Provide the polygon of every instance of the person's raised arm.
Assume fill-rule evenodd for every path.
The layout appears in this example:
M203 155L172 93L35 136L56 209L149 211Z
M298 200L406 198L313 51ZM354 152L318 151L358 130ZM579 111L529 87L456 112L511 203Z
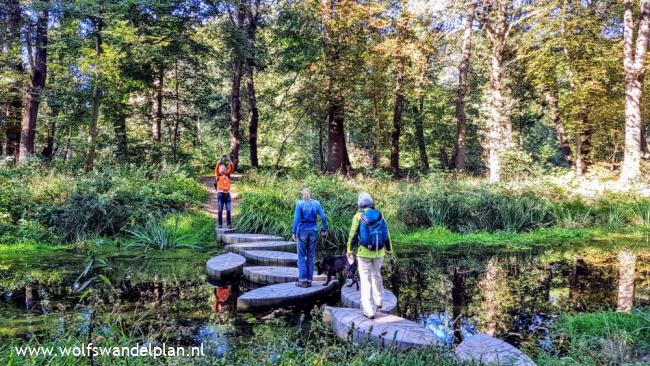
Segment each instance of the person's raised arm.
M228 176L232 174L233 172L234 174L235 167L234 169L234 164L231 162L230 162L227 173L226 173Z

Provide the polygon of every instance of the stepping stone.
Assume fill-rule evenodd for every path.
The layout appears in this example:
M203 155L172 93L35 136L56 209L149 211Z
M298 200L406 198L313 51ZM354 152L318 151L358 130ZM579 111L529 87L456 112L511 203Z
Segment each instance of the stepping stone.
M227 234L219 235L218 239L225 244L232 244L250 242L273 241L280 241L284 240L282 237L270 235L260 234L249 234L233 233Z
M228 253L213 257L206 262L206 270L209 276L216 279L220 279L227 276L232 276L241 272L246 260L243 256L233 253Z
M350 340L356 344L369 342L378 347L386 347L394 345L397 349L419 348L441 343L433 332L412 321L393 315L382 313L378 313L375 319L371 320L365 317L360 309L330 307L326 305L323 316L323 321L331 324L334 331L341 340Z
M480 364L490 364L514 366L536 366L533 360L528 356L515 347L501 340L488 335L479 333L466 339L456 348L455 352L460 360L477 362Z
M250 281L258 284L262 284L266 285L290 282L294 282L298 280L298 269L294 267L266 266L258 266L254 267L243 267L243 276ZM318 275L314 272L314 280L319 281L326 281L326 275Z
M308 304L314 301L327 296L337 287L338 281L334 280L324 287L324 281L314 281L311 287L305 288L298 287L293 283L284 283L267 286L252 290L239 297L237 301L237 308L240 310L250 310L264 308L273 308Z
M215 226L215 232L218 238L221 235L232 233L236 232L235 231L235 229L231 228L220 228L217 226Z
M285 241L263 241L259 242L246 242L234 244L230 244L225 246L226 251L238 253L242 253L244 251L256 250L275 251L289 252L296 253L297 249L295 242Z
M246 258L249 263L267 266L297 266L298 255L296 253L292 253L280 251L266 250L245 250L239 253Z
M352 281L348 281L345 286L342 287L341 292L341 303L343 307L361 309L360 293L361 292L357 290L356 285L349 287L348 286ZM383 292L382 301L382 312L391 314L395 314L397 310L397 299L395 295L390 291L384 288Z

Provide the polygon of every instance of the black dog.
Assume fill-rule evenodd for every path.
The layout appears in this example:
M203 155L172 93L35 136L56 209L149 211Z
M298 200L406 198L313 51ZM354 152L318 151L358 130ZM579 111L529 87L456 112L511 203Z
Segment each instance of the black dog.
M358 291L359 289L359 284L357 270L357 264L356 257L352 264L350 264L346 256L329 256L316 263L318 275L325 273L327 274L327 282L323 285L328 285L331 280L331 278L341 272L345 275L347 279L351 279L352 283L347 287L350 287L355 284Z

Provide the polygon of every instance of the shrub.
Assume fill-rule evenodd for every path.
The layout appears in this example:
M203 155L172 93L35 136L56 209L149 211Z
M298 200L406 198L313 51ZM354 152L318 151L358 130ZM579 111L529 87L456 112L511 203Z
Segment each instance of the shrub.
M44 220L47 225L55 229L61 237L68 241L81 240L89 236L110 235L118 233L122 227L126 225L131 217L128 207L111 198L89 190L80 190L75 192L68 198L64 204L58 207L52 207L45 215Z
M650 226L650 200L639 200L632 203L629 207L631 219L635 224L645 226Z
M397 202L397 215L402 223L408 227L428 227L434 225L439 225L444 222L446 215L443 211L446 207L429 205L430 203L428 199L422 195L415 192L408 192L398 197Z
M171 226L166 223L164 218L152 216L147 222L142 225L138 225L126 232L131 236L132 241L126 248L139 248L144 249L145 254L151 247L161 251L170 249L183 248L196 248L196 246L186 243L189 235L180 235L179 226L179 217L173 217Z
M524 231L547 226L551 223L552 217L549 203L542 198L529 194L515 195L507 192L497 193L482 189L464 189L466 190L450 191L439 194L432 198L428 210L429 222L434 225L445 226L454 231L463 232L504 230L509 231Z

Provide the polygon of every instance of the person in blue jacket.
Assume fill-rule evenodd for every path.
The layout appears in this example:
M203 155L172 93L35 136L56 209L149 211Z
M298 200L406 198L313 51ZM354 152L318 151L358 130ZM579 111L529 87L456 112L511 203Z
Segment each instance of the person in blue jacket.
M309 188L303 188L301 192L301 199L296 202L292 228L292 240L297 241L298 263L299 276L295 286L302 287L310 287L313 279L313 275L317 241L318 239L318 227L317 218L319 215L322 222L322 226L320 230L320 235L324 237L327 235L327 217L319 201L311 199L311 194Z

